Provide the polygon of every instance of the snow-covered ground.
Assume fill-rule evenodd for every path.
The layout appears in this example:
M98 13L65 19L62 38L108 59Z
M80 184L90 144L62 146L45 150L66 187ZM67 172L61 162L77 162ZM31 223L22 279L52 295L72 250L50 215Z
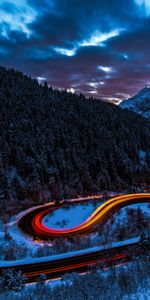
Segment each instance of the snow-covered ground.
M56 228L67 228L72 227L78 225L88 218L95 209L101 203L97 201L90 201L88 202L80 203L69 205L65 207L60 208L57 210L51 213L44 218L44 222L46 226ZM8 231L13 241L19 250L22 247L26 247L26 251L25 258L30 259L37 256L37 252L39 249L42 250L42 255L45 256L73 250L73 245L66 250L57 249L53 247L53 242L46 243L41 241L38 242L34 241L32 237L27 236L18 228L17 224L13 221L14 222L10 222L10 226L8 227ZM90 241L87 245L85 236L82 240L82 246L79 240L79 245L75 245L75 249L81 249L102 244L101 237L99 233L90 234ZM10 245L12 245L12 243L4 238L4 225L0 221L0 260L4 259L3 256L6 249ZM112 231L118 220L122 225L126 219L127 215L127 207L121 209L115 217L115 221L111 227ZM136 204L128 206L133 209L141 208L144 213L150 214L150 206L146 203L141 204ZM111 232L109 238L109 243L113 243L113 238L111 241ZM43 251L46 245L48 248L48 252ZM15 258L24 258L23 256L18 256L18 253ZM13 216L13 220L15 219Z
M120 220L120 222L123 222L127 215L127 207L131 209L131 208L134 209L138 209L138 207L143 211L141 212L145 212L145 213L150 215L150 205L147 203L138 203L140 204L136 203L138 204L133 204L125 207L121 209L120 210L118 213L116 217L116 221Z
M142 288L144 289L140 289L135 293L133 293L122 298L124 299L121 300L149 300L150 298L150 288L148 289Z
M55 260L63 258L70 256L79 255L91 252L99 251L105 248L116 247L121 245L133 243L138 241L139 237L132 238L127 240L116 242L111 242L105 245L99 243L100 239L100 233L97 232L90 235L91 243L92 247L90 246L84 246L75 251L70 250L65 253L57 254L59 252L54 252L48 256L35 258L34 253L40 248L45 247L45 242L34 242L32 238L24 235L19 229L15 223L16 222L10 222L11 226L7 229L12 238L19 247L23 245L27 246L27 250L26 256L16 260L6 261L0 259L0 265L4 267L5 266L11 266L20 264L20 265L29 263L33 264L37 262ZM56 228L67 228L78 225L90 216L90 215L100 203L90 201L86 203L80 203L69 205L65 207L60 208L50 214L44 218L45 225ZM139 290L135 293L134 293L127 297L124 297L123 300L137 300L135 299L144 300L149 299L150 293L149 289L145 291ZM118 213L115 217L114 227L120 219L120 223L123 223L127 216L127 207L123 207ZM128 206L133 209L141 208L144 213L150 214L150 206L146 203L141 204L135 204ZM9 242L4 239L4 227L1 221L0 223L0 248L3 244L4 248ZM47 285L54 288L65 283L58 279L52 282L53 281L47 281ZM28 285L28 289L33 289L36 284ZM50 247L53 248L53 244L48 243ZM15 299L20 299L17 294Z
M0 265L4 267L6 266L6 267L10 266L10 267L18 265L31 264L33 264L41 262L48 262L50 261L62 259L75 256L82 255L99 251L109 248L110 248L110 246L106 245L104 246L97 246L80 250L74 251L72 251L65 253L39 258L26 258L19 260L5 261L1 261L0 259ZM111 244L111 249L112 248L118 247L131 244L136 243L140 240L139 239L138 237L130 239L123 241L115 242Z
M92 202L88 201L90 202L85 202L78 204L73 203L73 205L69 205L65 208L63 208L59 209L54 212L51 213L48 217L52 222L52 226L54 225L53 224L59 227L60 228L64 222L65 223L69 226L74 226L74 224L79 224L87 218L95 209L99 204L100 206L100 202L96 201ZM27 249L26 258L28 259L34 257L38 249L44 247L45 243L41 241L38 242L33 240L33 238L26 235L19 229L17 225L16 220L18 220L23 213L19 213L17 216L13 216L9 223L6 227L8 228L8 232L18 248L22 247L26 247ZM2 250L8 248L11 243L10 241L6 241L4 237L5 236L4 229L4 223L3 225L1 221L0 224L0 246ZM51 243L47 243L49 249L53 248ZM0 253L0 259L2 259L2 255ZM47 222L46 225L48 226Z
M57 210L52 212L48 215L44 217L43 222L43 224L47 226L47 227L56 228L70 228L72 227L80 224L88 218L91 214L99 205L99 203L88 203L84 204L68 205L67 207L61 208ZM144 203L140 204L133 204L129 206L129 207L133 209L137 209L139 207L141 208L143 212L150 213L150 208L147 203ZM118 218L124 218L126 215L126 209L127 207L121 209L119 215L118 213Z
M43 224L47 226L47 227L58 228L70 228L80 224L88 218L95 209L95 208L99 206L99 203L82 203L84 204L79 203L81 204L72 205L68 205L65 207L58 209L57 210L52 212L48 215L44 217L43 222Z
M38 289L35 281L35 283L26 284L25 288L20 292L8 291L4 294L1 294L1 300L11 300L32 299L30 298L39 299L48 299L49 292L52 292L51 297L56 296L53 298L57 299L57 294L59 299L70 299L70 294L67 293L68 288L72 286L76 289L78 289L78 287L81 292L82 283L85 284L84 281L79 281L82 275L84 279L85 272L84 274L76 275L78 277L74 277L73 274L67 274L65 277L52 280L46 280L45 285ZM102 273L101 271L97 270L96 279L96 288L98 283L98 275L100 275L99 279L103 282L102 288L103 290L102 296L100 293L100 298L95 297L95 299L105 299L105 296L109 297L107 292L106 296L104 291L108 291L110 295L109 299L114 297L114 299L131 300L149 300L150 296L149 279L148 279L146 284L143 285L143 281L138 278L139 282L138 288L137 285L137 281L135 284L134 292L130 293L128 289L129 284L128 284L125 295L120 292L120 283L119 278L123 271L122 266L116 266L115 274L113 273L111 268ZM85 293L79 293L79 297L84 298L83 294L89 299L94 299L93 286L95 283L95 275L91 273L88 278L90 278L91 288L88 294L90 298L87 295L88 288L87 290L84 284L85 289ZM114 283L115 287L113 297L112 296L112 292L111 285L109 285L109 280L111 275L115 276ZM127 272L134 270L132 267L132 263L128 263L124 268L126 279L127 277ZM56 293L59 288L59 294ZM75 282L75 278L79 280ZM73 292L73 288L69 291ZM47 289L46 298L45 293ZM133 276L133 279L137 278ZM92 295L90 292L92 290ZM132 278L131 276L128 278Z

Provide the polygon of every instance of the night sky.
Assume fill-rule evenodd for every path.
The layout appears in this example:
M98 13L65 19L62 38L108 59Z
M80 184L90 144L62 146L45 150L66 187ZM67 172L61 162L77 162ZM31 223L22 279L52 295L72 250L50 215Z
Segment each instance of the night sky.
M150 0L40 0L0 0L0 65L17 68L27 74L37 78L41 83L47 81L50 86L61 88L65 88L77 93L82 92L94 97L114 99L123 99L135 94L142 88L150 84Z

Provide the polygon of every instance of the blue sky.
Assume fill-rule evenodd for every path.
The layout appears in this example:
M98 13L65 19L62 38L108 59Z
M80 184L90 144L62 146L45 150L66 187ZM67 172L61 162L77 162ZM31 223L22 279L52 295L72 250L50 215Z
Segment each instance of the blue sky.
M89 96L112 99L124 99L136 93L142 88L150 84L150 0L106 0L102 1L98 0L29 0L0 0L0 65L16 68L34 77L38 78L40 82L48 81L49 85L60 88L66 88L72 91L81 92L85 93Z

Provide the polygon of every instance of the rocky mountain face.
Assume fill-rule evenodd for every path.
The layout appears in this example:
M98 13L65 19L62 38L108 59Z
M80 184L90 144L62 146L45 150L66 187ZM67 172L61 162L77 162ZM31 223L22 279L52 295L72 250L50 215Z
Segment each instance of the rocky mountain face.
M136 95L132 97L127 100L122 101L120 105L120 107L124 109L128 109L133 111L137 113L146 118L150 118L150 86L148 86L143 89Z

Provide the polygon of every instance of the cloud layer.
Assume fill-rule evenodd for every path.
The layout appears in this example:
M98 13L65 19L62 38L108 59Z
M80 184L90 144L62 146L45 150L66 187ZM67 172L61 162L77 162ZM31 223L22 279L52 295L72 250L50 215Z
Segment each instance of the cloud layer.
M149 0L116 0L112 1L86 0L84 4L83 1L77 0L1 0L0 7L0 64L9 67L14 67L34 77L37 77L42 83L45 79L51 85L60 88L66 88L72 91L81 92L102 98L119 99L123 99L135 93L150 82L150 56L149 52L150 46L150 9Z

